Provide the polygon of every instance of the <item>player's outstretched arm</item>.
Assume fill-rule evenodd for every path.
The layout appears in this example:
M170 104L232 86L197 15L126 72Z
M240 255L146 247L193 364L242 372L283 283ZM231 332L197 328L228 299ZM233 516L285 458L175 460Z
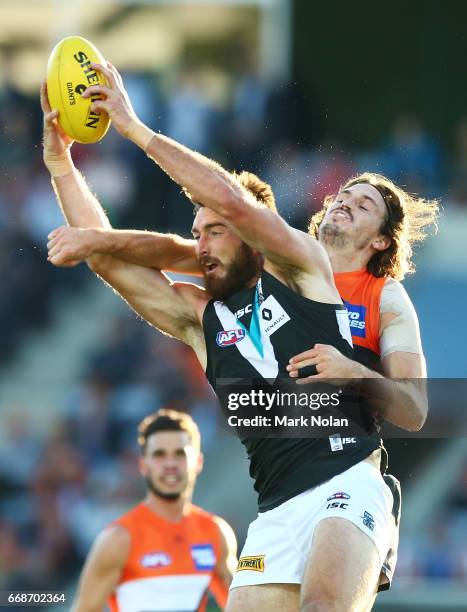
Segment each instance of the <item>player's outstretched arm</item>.
M90 191L84 179L74 165L71 156L71 147L74 141L64 133L57 121L58 111L51 109L48 101L46 85L43 81L40 92L40 100L43 113L43 154L44 162L51 175L53 186L58 197L59 192L68 194L66 200L59 198L59 202L63 213L69 225L77 227L94 227L111 228L110 224L102 207Z
M92 85L83 94L86 98L99 92L105 99L93 102L92 107L95 112L104 111L110 115L113 124L120 134L128 138L143 149L174 181L189 191L193 201L198 202L220 214L243 241L259 251L274 264L280 266L291 266L304 271L330 275L330 265L323 247L311 236L292 228L278 215L259 205L254 196L239 183L234 176L215 162L163 135L155 133L139 121L134 112L118 71L109 62L106 67L93 63L93 68L105 75L110 86Z
M162 270L183 273L195 276L201 276L201 270L195 254L195 241L185 239L177 235L135 230L125 230L94 228L76 228L70 235L74 234L73 259L66 243L56 244L54 240L58 230L49 233L49 261L57 266L69 266L70 261L78 263L87 259L95 254L115 256L126 262Z
M113 592L118 583L130 550L130 535L127 530L120 526L111 526L102 532L96 539L87 557L81 574L77 591L71 610L73 612L103 612L105 608L107 599Z
M202 336L201 324L202 316L207 299L204 289L191 283L174 283L162 272L156 269L129 263L115 257L99 254L93 241L94 236L99 236L101 232L86 228L71 228L63 225L49 234L49 259L53 264L57 261L73 261L85 259L91 269L116 291L138 314L161 331L179 339L191 346L196 352L200 360L204 365L205 357L204 340Z
M137 313L159 329L193 346L202 362L204 361L204 348L200 340L199 334L204 292L194 285L173 283L162 273L155 269L129 263L115 257L100 254L93 249L91 228L110 230L110 224L100 204L91 192L84 179L75 168L71 160L70 149L73 141L62 132L56 120L58 114L50 109L45 84L41 87L41 103L44 114L44 161L50 172L59 204L70 227L57 228L49 237L49 260L56 265L72 265L85 259L91 269L118 292Z

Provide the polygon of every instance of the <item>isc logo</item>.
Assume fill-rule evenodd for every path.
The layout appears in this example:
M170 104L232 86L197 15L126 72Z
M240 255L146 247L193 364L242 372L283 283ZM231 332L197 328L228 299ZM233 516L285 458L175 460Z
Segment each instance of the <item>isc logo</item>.
M235 312L235 316L237 319L242 317L244 315L252 312L252 304L249 304L243 308L241 308Z
M216 338L216 342L218 346L223 347L229 346L237 343L242 340L245 336L245 331L241 329L235 329L233 330L224 330L218 332Z
M330 502L326 507L326 509L334 508L347 509L347 508L349 504L344 502Z

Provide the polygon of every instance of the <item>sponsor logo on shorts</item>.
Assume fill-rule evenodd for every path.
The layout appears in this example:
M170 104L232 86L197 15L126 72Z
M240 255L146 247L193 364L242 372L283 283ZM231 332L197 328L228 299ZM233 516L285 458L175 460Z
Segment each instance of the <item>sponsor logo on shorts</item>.
M344 492L336 492L336 493L329 497L327 499L328 502L335 499L350 499L350 495Z
M369 529L369 530L373 531L375 526L375 521L373 517L369 512L365 511L364 511L362 518L363 525Z
M349 504L344 502L343 502L333 501L335 502L330 502L326 507L326 509L333 509L337 508L342 509L344 510L348 508Z
M191 548L191 554L197 570L209 570L213 569L216 563L216 557L213 548L211 544L202 544L200 545L193 545Z
M216 338L216 342L219 347L223 347L230 346L237 343L242 340L245 336L245 330L241 329L235 329L233 330L223 330L218 332Z
M144 555L140 560L141 565L146 568L150 568L165 567L171 565L172 561L171 557L167 553L163 552L152 552Z
M249 556L241 557L238 562L237 569L236 567L236 572L247 570L262 572L264 572L264 561L265 555L260 555L256 556Z
M366 307L362 305L355 305L348 302L344 300L344 303L348 311L349 323L352 335L353 336L366 337Z

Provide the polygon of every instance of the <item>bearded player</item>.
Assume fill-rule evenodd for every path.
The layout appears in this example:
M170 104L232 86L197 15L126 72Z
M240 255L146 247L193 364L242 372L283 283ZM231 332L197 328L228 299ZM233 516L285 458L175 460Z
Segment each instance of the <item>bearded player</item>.
M127 299L144 318L193 347L215 386L217 377L237 375L251 377L252 368L267 378L287 374L287 364L299 345L331 344L348 357L352 356L345 341L346 329L326 258L318 242L292 229L248 193L234 177L209 160L149 130L136 120L115 68L95 67L105 73L111 87L98 89L108 98L93 108L109 112L118 131L138 144L173 178L189 191L194 200L205 205L196 214L193 232L197 241L197 254L211 295L184 283L171 285L159 272L104 255L93 255L87 259L92 268ZM265 539L275 544L267 555L257 555L256 569L241 567L265 574L247 587L235 582L229 598L228 610L247 610L273 608L284 610L314 609L363 610L368 606L390 545L393 497L380 475L380 443L372 439L361 439L358 445L334 456L324 440L265 440L254 444L246 440L262 513L246 543ZM83 227L110 228L103 212L72 164L67 145L55 128L56 113L48 112L43 91L45 119L45 159L68 223ZM239 335L250 342L229 347L229 353L214 345L217 330L236 324L235 308L249 306L260 325L259 335L264 353L259 355L252 336ZM63 229L52 234L49 259L80 260L82 253L76 246L83 232L70 233ZM265 304L274 307L280 316L287 309L293 316L286 317L283 333L267 338L261 321ZM337 503L326 504L326 499L336 499L344 489L351 498L365 500L366 510L358 514L358 502L342 521ZM325 558L341 578L328 590L329 576L310 582L318 560ZM420 428L425 417L422 412L412 421ZM224 298L214 303L211 297ZM399 419L395 409L392 420Z
M109 526L97 537L84 566L72 612L103 612L107 600L111 612L131 612L147 610L164 612L168 610L205 611L208 589L223 609L226 603L228 590L236 564L236 542L234 533L225 521L191 504L193 490L202 466L199 429L188 414L168 409L161 409L145 418L138 427L138 443L141 451L140 471L146 482L148 491L144 500Z

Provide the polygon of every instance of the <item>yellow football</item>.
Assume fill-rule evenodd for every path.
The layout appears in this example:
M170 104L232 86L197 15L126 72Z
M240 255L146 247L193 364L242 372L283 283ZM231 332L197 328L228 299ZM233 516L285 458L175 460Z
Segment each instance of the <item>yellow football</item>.
M91 102L102 98L98 93L90 98L83 98L82 94L86 88L92 85L107 85L106 78L91 67L91 62L106 65L105 59L92 43L79 36L71 36L61 40L52 50L47 67L47 89L49 102L52 110L59 110L58 121L64 132L72 138L81 143L97 143L106 133L110 124L110 119L107 113L103 112L98 113L91 110Z

